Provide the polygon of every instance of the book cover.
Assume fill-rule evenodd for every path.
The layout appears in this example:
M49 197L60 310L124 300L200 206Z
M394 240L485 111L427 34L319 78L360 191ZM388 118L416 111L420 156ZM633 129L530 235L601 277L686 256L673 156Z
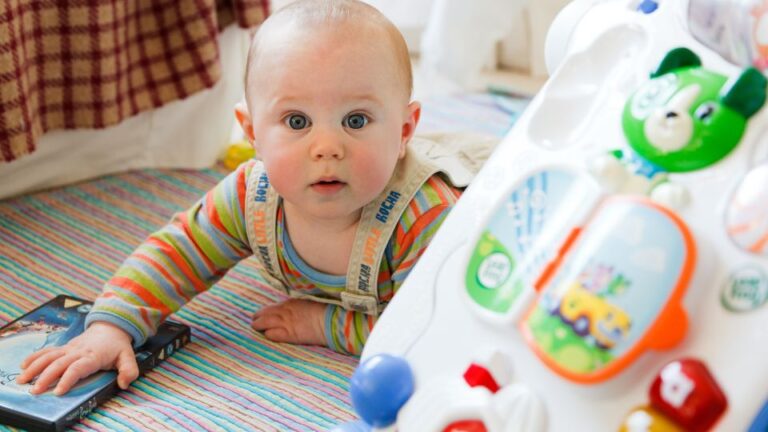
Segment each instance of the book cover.
M20 372L20 363L30 354L44 348L63 345L84 331L85 318L91 307L91 302L72 297L60 295L0 329L0 408L0 424L18 427L34 431L59 431L84 417L99 404L119 390L114 371L99 372L81 381L65 395L55 396L52 392L53 387L46 393L35 395L29 394L30 384L20 385L15 381ZM143 374L187 343L191 337L189 327L178 323L167 321L159 327L157 334L135 351L140 373Z

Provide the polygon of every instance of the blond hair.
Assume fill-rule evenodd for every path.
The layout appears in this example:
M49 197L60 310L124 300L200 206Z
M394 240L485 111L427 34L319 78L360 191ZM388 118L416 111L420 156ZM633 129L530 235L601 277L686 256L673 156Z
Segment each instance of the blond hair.
M304 27L311 25L331 25L348 22L373 26L382 30L387 34L397 61L397 67L409 99L413 89L412 67L407 45L402 35L395 25L378 10L370 5L358 0L296 0L274 12L261 26L251 42L247 59L245 75L245 81L246 100L248 97L249 79L252 66L259 54L260 36L267 33L271 27L292 24Z

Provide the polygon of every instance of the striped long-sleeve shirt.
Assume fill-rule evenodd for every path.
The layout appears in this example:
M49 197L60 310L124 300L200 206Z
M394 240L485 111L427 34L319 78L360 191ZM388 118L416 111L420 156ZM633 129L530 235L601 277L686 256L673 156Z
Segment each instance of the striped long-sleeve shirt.
M256 163L252 161L242 165L223 180L187 211L176 214L169 224L153 234L131 254L105 286L87 319L86 326L95 321L106 321L117 325L132 336L134 346L138 346L155 333L160 322L217 281L238 262L252 254L246 231L245 202L249 177ZM378 286L379 300L389 302L460 195L460 190L449 185L438 174L428 179L411 201L401 217L387 245L379 270ZM278 211L277 230L279 263L292 289L314 294L322 293L337 297L344 289L346 277L324 274L308 266L294 250L285 227L282 211ZM359 312L346 310L338 306L328 305L326 309L325 332L328 346L340 352L359 354L376 318Z

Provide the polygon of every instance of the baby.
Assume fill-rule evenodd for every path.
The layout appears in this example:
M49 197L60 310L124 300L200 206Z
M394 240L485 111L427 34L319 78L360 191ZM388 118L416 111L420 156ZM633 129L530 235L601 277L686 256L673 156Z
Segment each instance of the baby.
M239 261L253 254L261 262L266 282L285 289L292 299L260 309L254 316L251 326L271 341L328 346L340 352L359 353L379 313L396 292L460 194L432 165L418 157L409 147L420 116L420 104L410 100L412 87L411 66L405 42L396 28L374 8L356 0L300 0L274 13L255 34L248 60L245 91L247 106L236 106L236 116L261 160L245 162L186 212L175 215L172 221L141 244L110 280L88 316L84 333L64 346L38 351L24 360L18 382L24 384L38 377L30 392L40 394L58 380L53 393L64 394L79 380L101 369L118 369L118 384L124 389L139 375L132 348L143 344L165 318L217 281Z

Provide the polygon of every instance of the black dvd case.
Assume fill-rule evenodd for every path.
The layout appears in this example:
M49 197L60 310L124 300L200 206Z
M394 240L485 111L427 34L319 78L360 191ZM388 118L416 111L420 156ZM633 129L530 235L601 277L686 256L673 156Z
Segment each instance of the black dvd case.
M112 371L99 372L81 381L66 394L61 396L54 396L51 390L38 396L29 394L30 385L19 385L15 380L19 373L22 360L35 351L46 347L63 345L84 331L84 320L93 303L78 298L60 295L12 322L0 328L0 424L36 431L61 431L81 419L119 390L116 380L116 373ZM146 343L135 350L140 373L144 374L190 341L190 330L187 325L166 321L160 326L156 335L148 339Z

